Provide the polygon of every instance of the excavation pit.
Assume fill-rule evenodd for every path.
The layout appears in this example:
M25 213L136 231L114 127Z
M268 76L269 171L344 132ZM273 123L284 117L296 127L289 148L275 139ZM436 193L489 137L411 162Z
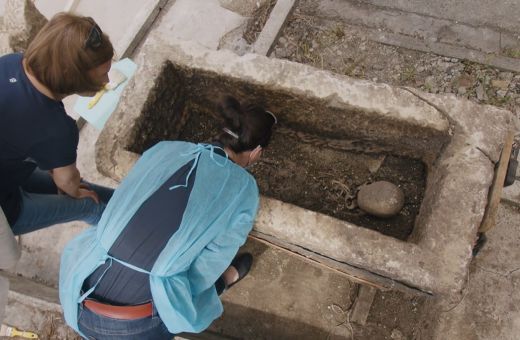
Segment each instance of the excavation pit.
M498 159L510 120L507 112L490 106L483 106L447 95L432 95L332 74L303 65L250 54L239 57L228 51L211 51L191 42L169 43L165 36L155 33L150 35L140 54L136 74L125 89L117 109L108 121L97 142L96 159L99 172L120 181L143 152L162 140L210 141L216 122L212 117L218 96L226 93L246 102L263 106L273 112L280 122L264 160L251 171L257 179L262 196L253 234L274 244L326 264L360 279L375 283L382 287L446 296L454 294L462 289L477 231L483 216L492 179L494 164ZM373 180L386 180L402 186L407 198L405 210L390 220L381 220L342 209L340 189L328 186L337 181L351 189Z
M257 182L261 195L275 199L346 221L361 227L375 230L385 235L404 240L411 234L415 220L418 214L425 187L425 166L421 161L389 154L369 154L344 150L326 143L326 139L314 134L307 134L286 128L284 122L280 120L279 125L275 130L269 147L265 150L259 163L250 170ZM381 180L388 181L397 185L405 192L406 198L405 205L399 214L391 218L383 219L366 214L357 207L355 198L350 199L362 185ZM215 117L215 109L204 111L200 109L187 109L189 115L181 128L178 139L191 142L212 142L219 127L218 117Z

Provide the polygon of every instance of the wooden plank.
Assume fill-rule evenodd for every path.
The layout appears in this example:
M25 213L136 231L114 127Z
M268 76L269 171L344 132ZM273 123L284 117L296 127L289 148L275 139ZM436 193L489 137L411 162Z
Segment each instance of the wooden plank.
M298 1L296 0L278 0L270 14L269 17L258 38L254 45L254 52L268 57L272 52L279 38L282 34L290 19L292 13Z
M276 248L283 251L288 252L292 255L297 257L303 260L319 266L324 267L328 270L334 271L338 274L346 277L351 280L356 282L356 283L376 286L378 288L385 291L389 290L388 288L376 284L359 278L348 274L331 267L319 262L301 255L297 253L292 252L286 249L256 237L249 235L249 237L263 243Z
M499 161L496 166L493 182L489 191L488 198L488 204L480 227L478 231L480 233L486 232L494 227L500 201L500 198L507 171L507 169L510 158L514 136L514 131L508 131L503 149Z
M184 339L191 340L233 340L237 338L232 338L220 335L216 333L206 330L200 333L182 333L177 335L176 338L177 340L177 337Z
M502 198L499 200L503 203L507 204L511 206L520 208L520 202L519 202L504 198Z
M303 248L278 239L273 237L253 230L248 237L273 247L277 248L290 254L313 264L336 272L344 276L357 283L370 285L374 286L383 291L392 290L396 290L410 294L432 297L434 296L427 293L400 283L393 280L347 264L337 261L307 250Z
M358 295L354 304L351 321L357 323L361 325L365 325L376 293L376 288L369 286L365 285L361 285L358 291Z

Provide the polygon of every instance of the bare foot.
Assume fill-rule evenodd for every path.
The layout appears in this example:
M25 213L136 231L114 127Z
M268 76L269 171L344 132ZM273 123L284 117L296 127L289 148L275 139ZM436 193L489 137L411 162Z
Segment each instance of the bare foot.
M225 278L228 285L232 284L233 283L238 280L239 276L238 272L233 266L229 266L225 271L223 274Z

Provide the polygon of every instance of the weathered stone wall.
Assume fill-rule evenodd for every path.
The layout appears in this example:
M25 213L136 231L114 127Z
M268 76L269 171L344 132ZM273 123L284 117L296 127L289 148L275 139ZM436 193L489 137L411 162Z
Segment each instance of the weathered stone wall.
M130 151L141 154L148 149L160 141L167 140L176 140L183 124L186 119L185 105L187 88L183 79L168 60L164 65L162 72L156 79L154 86L142 108L142 112L140 116L136 121L132 134L129 139L126 148Z
M0 56L14 52L12 48L10 47L9 42L9 35L7 32L3 31L0 30Z
M179 125L174 123L166 112L179 111L177 97L184 97L186 101L211 110L215 107L215 100L224 93L233 95L241 100L268 108L276 114L281 124L293 130L299 131L321 138L336 140L337 148L348 148L347 144L355 144L356 151L377 152L383 150L398 155L421 159L428 165L432 164L450 138L446 123L442 130L418 124L414 124L414 120L401 119L396 115L383 115L376 110L367 111L349 104L334 95L321 99L307 95L294 93L285 89L275 89L269 84L255 84L247 80L233 77L225 77L216 73L179 66L168 62L157 79L143 113L133 129L137 139L128 141L127 149L134 152L141 153L163 139L173 139ZM396 92L398 102L411 106L417 105L417 98L405 91ZM379 93L378 88L366 90L371 93ZM183 85L180 93L179 83Z
M29 0L7 0L5 8L5 13L3 21L3 28L0 33L0 55L12 52L10 50L16 52L24 52L40 30L48 21L36 8L33 1ZM5 45L5 39L6 32L8 35L8 45Z

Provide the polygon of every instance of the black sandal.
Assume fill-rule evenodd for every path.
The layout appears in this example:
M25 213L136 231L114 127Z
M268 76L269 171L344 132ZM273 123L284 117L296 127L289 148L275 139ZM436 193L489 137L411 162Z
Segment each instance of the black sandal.
M243 279L249 272L252 266L253 261L253 257L252 255L248 253L244 253L237 257L231 262L230 266L233 266L237 271L239 276L237 280L227 286L227 289L231 288L234 285Z

